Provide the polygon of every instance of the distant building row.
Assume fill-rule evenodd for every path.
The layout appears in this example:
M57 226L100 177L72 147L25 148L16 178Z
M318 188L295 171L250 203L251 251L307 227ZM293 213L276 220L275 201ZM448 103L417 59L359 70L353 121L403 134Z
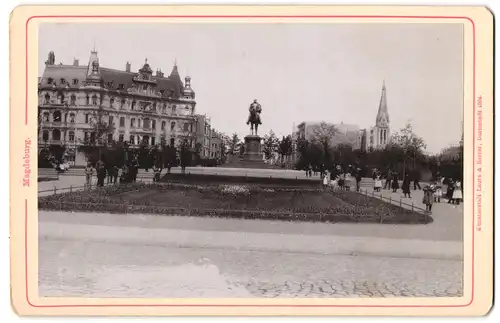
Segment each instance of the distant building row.
M391 136L390 129L390 122L387 104L385 81L382 88L381 97L374 126L367 129L361 129L356 125L340 123L338 124L326 124L333 125L337 132L331 138L331 143L332 147L341 144L350 144L354 149L358 149L366 151L384 148L390 141ZM301 122L292 136L295 142L299 139L313 140L316 135L321 122Z

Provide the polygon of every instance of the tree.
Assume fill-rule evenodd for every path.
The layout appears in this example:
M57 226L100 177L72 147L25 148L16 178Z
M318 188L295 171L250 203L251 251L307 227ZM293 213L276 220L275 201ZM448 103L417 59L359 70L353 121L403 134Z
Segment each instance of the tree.
M290 135L287 136L283 136L283 137L279 143L278 148L278 152L281 157L282 161L288 156L292 154L293 150L293 146L292 139Z
M266 134L263 139L263 146L262 150L265 156L265 159L268 160L272 158L274 153L278 150L279 144L279 140L276 136L274 132L270 130L269 134Z
M400 131L396 133L391 137L391 141L388 147L394 151L397 151L402 158L403 166L403 175L403 179L408 168L416 169L416 160L418 159L422 160L425 157L423 151L426 147L424 140L420 137L413 133L412 126L409 122Z
M93 163L97 161L102 157L101 154L102 148L114 143L108 140L108 135L114 133L115 128L114 124L108 124L105 119L108 114L101 109L97 110L99 111L95 111L89 116L91 127L90 134L81 141L83 145L79 148L86 154L87 159Z
M238 133L233 133L232 137L231 138L228 143L229 145L229 154L234 155L238 152L238 146L240 142L240 140L237 134Z
M339 133L338 129L333 125L322 121L320 124L313 126L312 131L312 141L322 148L323 162L327 168L333 167L333 161L330 154L331 143L334 136Z

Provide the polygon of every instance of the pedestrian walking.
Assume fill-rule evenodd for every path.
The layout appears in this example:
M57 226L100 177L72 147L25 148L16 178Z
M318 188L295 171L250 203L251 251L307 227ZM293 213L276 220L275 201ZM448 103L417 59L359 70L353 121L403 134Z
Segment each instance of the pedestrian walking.
M450 204L454 203L453 198L453 196L455 188L455 184L452 178L451 177L448 181L447 188L447 192L446 196L448 200L448 204Z
M391 187L392 173L391 169L390 171L389 169L385 175L385 181L383 189L390 189Z
M399 185L397 173L392 173L392 182L391 186L394 194L395 193L396 193L399 188Z
M424 194L422 202L426 205L426 211L430 213L432 212L433 198L433 190L429 187L431 186L427 186L423 188Z
M417 190L417 187L420 191L421 189L421 187L419 182L420 180L420 172L418 170L414 170L412 173L413 180L414 184L414 190Z
M97 179L97 186L102 187L104 186L104 180L106 176L106 168L104 162L101 160L100 160L96 163Z
M409 174L406 174L402 184L402 188L405 199L406 197L411 198L410 183L410 178Z
M161 173L162 169L157 165L156 164L153 168L154 176L153 180L155 181L153 182L159 182L160 180Z
M325 187L325 189L328 185L330 177L327 170L326 172L325 170L323 177L322 182L323 180L323 187Z
M119 170L120 170L118 166L116 165L115 164L112 168L113 176L113 184L115 184L115 186L118 182Z
M380 174L379 174L375 176L377 177L376 178L374 184L374 190L379 193L382 188L382 179Z
M442 187L440 181L435 181L434 184L434 202L436 203L440 203L440 200L442 196Z
M360 185L362 178L361 173L361 169L358 168L357 170L356 177L356 191L359 192L360 190Z
M452 197L454 204L459 204L463 197L462 192L461 184L460 180L457 180L454 184L454 190L452 196Z
M112 165L110 163L107 168L107 183L108 185L113 183L114 174L114 170Z
M84 170L85 176L85 188L86 190L90 190L92 186L92 182L93 168L91 163L89 162L87 162L87 164Z

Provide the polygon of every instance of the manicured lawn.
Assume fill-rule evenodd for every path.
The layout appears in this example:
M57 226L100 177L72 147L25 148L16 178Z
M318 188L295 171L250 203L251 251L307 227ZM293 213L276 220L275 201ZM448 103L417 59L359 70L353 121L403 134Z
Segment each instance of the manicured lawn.
M150 213L164 215L212 216L219 217L300 221L393 223L425 223L432 220L430 217L386 203L378 199L352 192L333 192L310 188L263 187L248 185L199 185L169 183L139 184L100 188L89 191L82 191L39 197L39 209L72 210L99 212L128 213Z

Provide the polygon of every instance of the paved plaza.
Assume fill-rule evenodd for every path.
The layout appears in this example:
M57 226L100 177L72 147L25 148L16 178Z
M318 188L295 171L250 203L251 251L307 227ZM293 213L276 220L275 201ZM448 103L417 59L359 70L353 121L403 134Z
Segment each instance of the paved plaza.
M165 216L133 214L121 215L91 213L39 211L39 291L42 296L122 297L398 297L459 297L463 291L463 232L463 207L443 203L434 205L433 214L434 222L426 225L391 225L343 223L338 224ZM83 175L61 175L58 181L40 183L39 190L55 185L61 188L70 185L83 185ZM245 170L253 176L283 176L305 178L304 172L273 170ZM209 168L194 168L190 172L241 174L239 169ZM384 189L381 194L398 200L401 194ZM412 191L413 203L421 202L422 191ZM149 174L141 170L139 177L146 181L152 180ZM371 190L370 179L364 179L364 189Z

